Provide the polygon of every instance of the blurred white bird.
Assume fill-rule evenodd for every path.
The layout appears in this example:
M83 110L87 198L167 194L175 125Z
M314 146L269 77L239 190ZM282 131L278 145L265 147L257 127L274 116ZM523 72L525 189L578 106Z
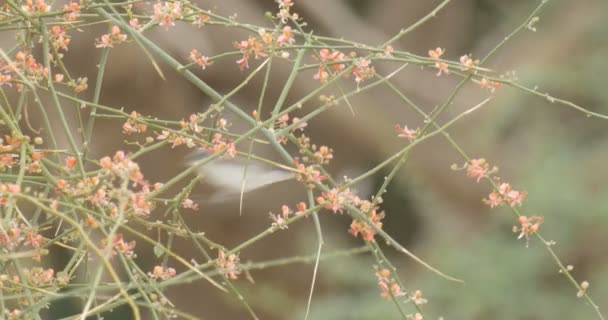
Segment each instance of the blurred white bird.
M240 195L241 205L242 207L242 195L247 192L257 189L279 182L294 178L294 174L284 169L274 168L268 165L262 165L255 163L253 159L246 160L238 158L231 159L216 159L199 167L196 172L218 191L206 200L211 203L225 202L235 198ZM212 154L202 149L191 154L187 159L188 166L191 166Z

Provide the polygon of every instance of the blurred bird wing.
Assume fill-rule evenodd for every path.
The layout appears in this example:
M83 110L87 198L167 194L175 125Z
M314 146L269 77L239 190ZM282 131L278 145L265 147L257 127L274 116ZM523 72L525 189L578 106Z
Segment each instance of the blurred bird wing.
M251 163L247 165L239 163L218 160L207 164L198 169L198 173L205 178L205 180L222 191L234 193L240 193L244 178L246 181L244 191L247 192L261 187L292 178L293 176L290 172L278 169L267 168ZM245 177L245 169L247 166L247 171Z

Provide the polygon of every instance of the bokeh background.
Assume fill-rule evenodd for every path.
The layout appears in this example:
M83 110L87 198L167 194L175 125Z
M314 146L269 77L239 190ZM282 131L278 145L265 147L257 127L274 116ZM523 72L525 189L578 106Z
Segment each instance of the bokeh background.
M440 135L416 149L385 195L385 230L418 256L445 272L467 281L465 286L445 281L388 248L386 252L410 290L421 289L429 302L424 308L429 319L466 319L595 319L594 311L579 298L540 243L531 241L529 248L510 231L516 220L509 210L491 210L480 201L491 189L449 169L453 163L464 164L458 155ZM454 139L473 157L483 157L500 168L499 176L530 194L523 209L524 214L545 216L542 233L558 244L555 248L564 263L574 266L574 277L591 282L590 293L603 310L608 310L608 122L505 86L496 92L488 105L448 130ZM536 32L525 30L502 47L484 66L502 73L516 69L520 83L576 103L596 112L608 114L608 90L604 87L608 69L608 4L605 0L551 1L540 14ZM401 148L404 142L394 136L393 125L423 126L422 120L385 87L364 92L351 101L356 117L343 104L309 123L307 130L314 142L331 146L336 154L329 170L337 176L363 173ZM445 48L447 59L456 60L465 53L480 58L522 22L541 1L454 0L436 17L395 44L396 49L423 55L435 46ZM100 103L161 118L179 120L207 108L212 101L165 67L166 82L160 78L133 42L112 50ZM364 0L297 0L295 9L316 33L371 44L379 44L428 13L440 1ZM399 319L399 314L390 301L381 300L375 279L373 258L367 254L324 260L321 264L309 319ZM246 194L244 215L239 216L237 201L211 206L201 197L201 209L187 218L192 229L203 231L212 239L231 248L269 226L268 211L278 212L282 204L292 205L306 198L297 182L287 182ZM309 263L251 272L255 285L243 278L234 283L263 319L301 319L304 313L313 269ZM149 35L172 55L185 60L193 47L210 56L232 49L232 42L246 38L245 32L210 26L198 29L180 23L169 31L159 27ZM239 302L201 282L171 289L168 293L178 307L206 319L248 319L248 314ZM266 239L241 254L241 261L260 261L315 253L316 237L311 219ZM460 79L453 77L436 77L433 70L409 66L396 76L394 83L427 112L443 102ZM192 1L226 16L236 13L238 21L267 26L263 13L277 11L275 2L267 0ZM72 69L93 81L100 52L91 44L106 29L100 27L97 34L73 34L73 45L66 57ZM148 180L164 181L184 169L185 148L153 153L139 161ZM322 212L323 232L327 252L362 245L347 233L349 218ZM119 122L99 121L95 131L94 159L126 147ZM220 92L228 92L245 78L232 60L215 64L199 75ZM466 85L440 121L444 122L489 96L475 85ZM262 82L258 78L232 101L253 111ZM317 86L310 72L300 74L289 98L291 102ZM291 66L283 64L272 77L268 101L277 97ZM388 170L356 187L363 197L376 191ZM150 269L156 262L151 250L138 246L139 262ZM50 307L49 320L67 313L76 307L58 304ZM186 241L178 245L183 256L189 258L195 252ZM128 313L116 310L105 319L129 319ZM394 65L377 65L377 72L386 75L395 69ZM256 153L279 160L275 152L260 147ZM235 117L227 116L236 132L244 128ZM206 186L200 187L202 196L210 189Z

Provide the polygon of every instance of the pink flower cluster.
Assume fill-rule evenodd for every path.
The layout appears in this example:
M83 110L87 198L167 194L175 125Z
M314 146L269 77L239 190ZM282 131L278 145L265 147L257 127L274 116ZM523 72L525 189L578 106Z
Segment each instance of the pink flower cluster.
M506 203L512 207L516 206L521 206L523 201L527 196L527 192L522 192L515 190L513 190L509 183L502 183L499 187L498 192L494 191L490 193L487 199L483 199L483 202L488 205L492 208L499 207Z
M100 39L98 39L96 44L96 48L113 48L114 46L124 42L127 40L127 35L122 33L118 26L113 26L110 33L102 35Z
M345 54L339 51L335 50L330 51L329 49L321 49L319 52L319 58L322 63L320 64L317 73L312 77L316 80L318 80L322 83L327 82L329 76L329 72L328 67L334 73L338 73L344 70L347 66L343 63L338 63L346 59Z

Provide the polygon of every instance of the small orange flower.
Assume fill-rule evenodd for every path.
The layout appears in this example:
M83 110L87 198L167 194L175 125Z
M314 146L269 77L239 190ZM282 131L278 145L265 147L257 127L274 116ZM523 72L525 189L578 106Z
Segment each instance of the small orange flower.
M433 50L429 50L428 53L429 57L434 60L439 60L442 55L444 54L445 50L439 47L437 47L437 48Z

